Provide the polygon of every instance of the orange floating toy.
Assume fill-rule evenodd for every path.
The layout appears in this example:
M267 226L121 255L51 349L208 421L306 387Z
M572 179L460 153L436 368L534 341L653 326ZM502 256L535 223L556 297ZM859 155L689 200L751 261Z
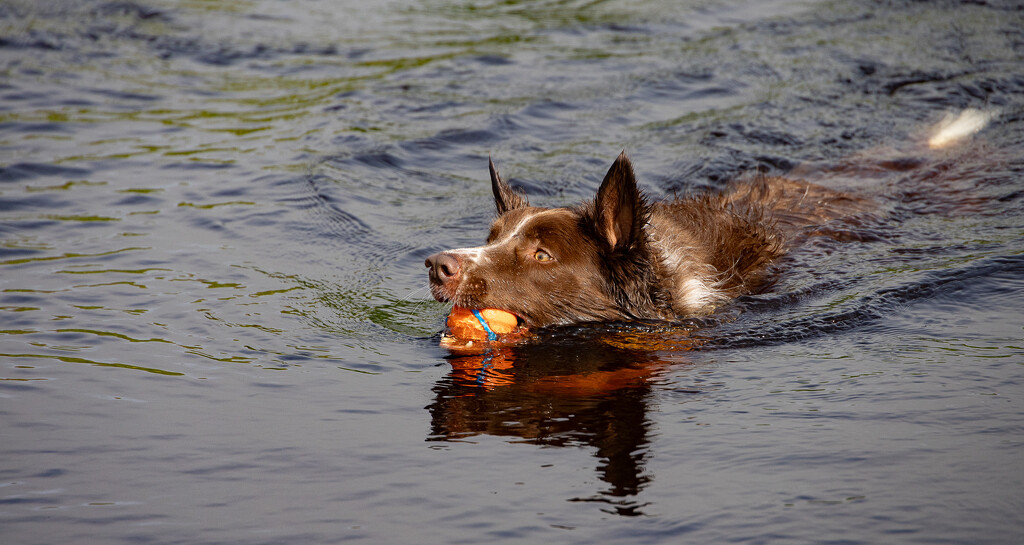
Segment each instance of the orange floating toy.
M450 335L462 341L481 340L495 341L501 335L510 333L518 329L518 319L514 314L498 309L470 309L454 306L447 320L447 324Z

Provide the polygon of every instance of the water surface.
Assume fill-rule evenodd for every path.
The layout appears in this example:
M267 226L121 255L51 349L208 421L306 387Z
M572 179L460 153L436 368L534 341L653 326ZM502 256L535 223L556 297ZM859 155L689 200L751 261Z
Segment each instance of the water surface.
M703 543L1013 543L1024 529L1024 129L1024 13L1012 2L513 1L270 2L11 2L0 6L0 538L10 543L491 543L512 542ZM563 205L591 196L612 159L627 149L644 189L657 198L721 186L735 176L789 171L878 201L875 215L814 240L788 258L773 291L739 300L712 317L669 324L613 324L543 332L534 342L479 356L453 356L437 345L446 308L428 297L423 259L438 250L481 243L493 213L485 161L489 157L538 204ZM929 126L966 107L997 113L990 127L953 149L930 152L920 147Z

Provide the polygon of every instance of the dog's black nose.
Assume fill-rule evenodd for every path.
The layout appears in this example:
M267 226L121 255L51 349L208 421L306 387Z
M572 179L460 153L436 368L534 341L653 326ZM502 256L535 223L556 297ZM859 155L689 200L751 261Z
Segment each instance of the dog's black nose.
M425 266L430 269L429 275L432 282L445 283L453 280L458 277L461 271L461 265L459 259L453 254L442 252L428 257L425 261Z

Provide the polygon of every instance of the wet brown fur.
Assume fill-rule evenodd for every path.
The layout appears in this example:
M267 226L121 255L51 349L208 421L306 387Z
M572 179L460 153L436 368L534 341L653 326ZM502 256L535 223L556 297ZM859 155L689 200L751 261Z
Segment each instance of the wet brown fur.
M571 208L548 209L529 206L527 198L512 190L490 164L492 187L499 216L492 224L487 246L443 252L426 259L434 298L470 308L500 308L514 313L530 326L644 319L666 320L712 312L716 307L737 296L759 292L771 283L772 265L810 232L808 228L868 210L871 203L806 182L775 177L761 177L735 183L723 192L650 203L637 186L630 161L623 152L611 166L594 200Z

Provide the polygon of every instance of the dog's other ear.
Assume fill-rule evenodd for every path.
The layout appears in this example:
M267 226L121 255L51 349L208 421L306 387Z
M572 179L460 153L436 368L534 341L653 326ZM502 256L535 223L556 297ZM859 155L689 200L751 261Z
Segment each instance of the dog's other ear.
M492 188L498 213L500 216L513 209L525 207L529 205L527 199L522 195L515 191L502 180L492 160L489 157L489 168Z
M603 238L611 250L628 249L640 235L649 215L647 202L637 186L631 163L624 150L614 162L605 177L598 191L595 203L594 216L595 228L599 237Z

